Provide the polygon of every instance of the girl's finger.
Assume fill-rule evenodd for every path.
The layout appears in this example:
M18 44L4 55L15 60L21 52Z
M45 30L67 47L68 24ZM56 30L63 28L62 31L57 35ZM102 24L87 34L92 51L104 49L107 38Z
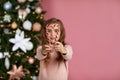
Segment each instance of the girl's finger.
M45 48L46 46L46 48L51 46L47 45L44 45Z
M62 44L59 42L54 43L57 45L58 45Z
M46 50L52 50L52 48L51 47L47 47Z
M61 49L58 47L55 48L56 51L60 51Z

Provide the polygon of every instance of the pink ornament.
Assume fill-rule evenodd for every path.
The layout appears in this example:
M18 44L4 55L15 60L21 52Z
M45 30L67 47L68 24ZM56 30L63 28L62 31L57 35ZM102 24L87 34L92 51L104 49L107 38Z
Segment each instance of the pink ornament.
M20 3L23 3L27 0L16 0Z
M37 14L40 14L42 11L41 7L37 7L35 11Z
M16 29L17 27L17 26L16 22L13 22L11 26L12 29Z
M30 57L28 60L29 63L32 64L34 63L34 58Z
M19 79L25 75L23 71L23 66L21 66L17 68L16 64L15 66L14 64L12 67L12 70L7 72L7 73L11 75L10 76L9 80L15 80L13 79L21 80Z
M27 11L24 9L19 9L18 11L18 15L19 17L22 21L25 20L25 19L27 15Z
M33 24L33 31L40 31L41 29L41 24L37 22Z

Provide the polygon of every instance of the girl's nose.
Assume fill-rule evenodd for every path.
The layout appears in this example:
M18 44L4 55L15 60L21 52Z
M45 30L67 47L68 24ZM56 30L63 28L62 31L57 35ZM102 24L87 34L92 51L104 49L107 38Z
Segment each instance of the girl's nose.
M55 36L55 32L53 31L52 30L51 36L55 37L53 36Z

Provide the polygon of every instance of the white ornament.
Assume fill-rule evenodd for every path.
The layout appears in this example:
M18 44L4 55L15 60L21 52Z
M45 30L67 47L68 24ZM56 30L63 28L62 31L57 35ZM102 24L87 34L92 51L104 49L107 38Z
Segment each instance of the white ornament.
M6 57L5 60L5 65L6 69L9 69L10 65L10 62L8 57Z
M7 14L5 15L3 20L6 22L11 22L11 18L12 19L10 15Z
M42 12L42 8L41 7L37 7L35 11L38 15L39 14Z
M22 19L20 20L24 21L28 13L27 13L26 9L19 9L18 11L18 15L19 19Z
M37 78L38 77L34 76L33 75L32 80L37 80Z
M3 53L1 51L0 53L0 59L4 58L3 57Z
M25 44L25 48L28 50L32 50L33 48L33 43L31 42L27 42L29 43Z
M23 28L26 30L31 30L32 28L32 23L28 20L26 20L23 24Z
M10 1L7 1L4 5L4 9L8 11L9 10L12 8L12 5Z
M4 52L4 57L10 57L9 52Z
M26 12L29 14L31 11L29 8L26 8Z
M0 52L0 59L7 57L10 57L9 52L3 52L5 53Z
M10 40L8 41L14 44L14 45L12 49L12 51L15 51L20 48L20 49L26 53L27 49L26 49L25 45L28 45L28 41L29 43L30 41L29 42L30 38L24 38L24 31L20 31L21 30L17 29L18 31L16 31L15 38L8 39Z
M1 23L3 23L2 19L0 22Z

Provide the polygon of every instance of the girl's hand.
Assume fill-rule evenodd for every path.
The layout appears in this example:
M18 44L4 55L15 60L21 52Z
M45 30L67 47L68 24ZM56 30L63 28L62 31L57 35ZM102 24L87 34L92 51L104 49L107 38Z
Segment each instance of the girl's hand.
M47 55L52 49L51 45L44 45L42 48L42 53L43 55Z
M67 52L66 48L64 47L62 43L58 42L56 42L55 45L55 50L65 55Z

